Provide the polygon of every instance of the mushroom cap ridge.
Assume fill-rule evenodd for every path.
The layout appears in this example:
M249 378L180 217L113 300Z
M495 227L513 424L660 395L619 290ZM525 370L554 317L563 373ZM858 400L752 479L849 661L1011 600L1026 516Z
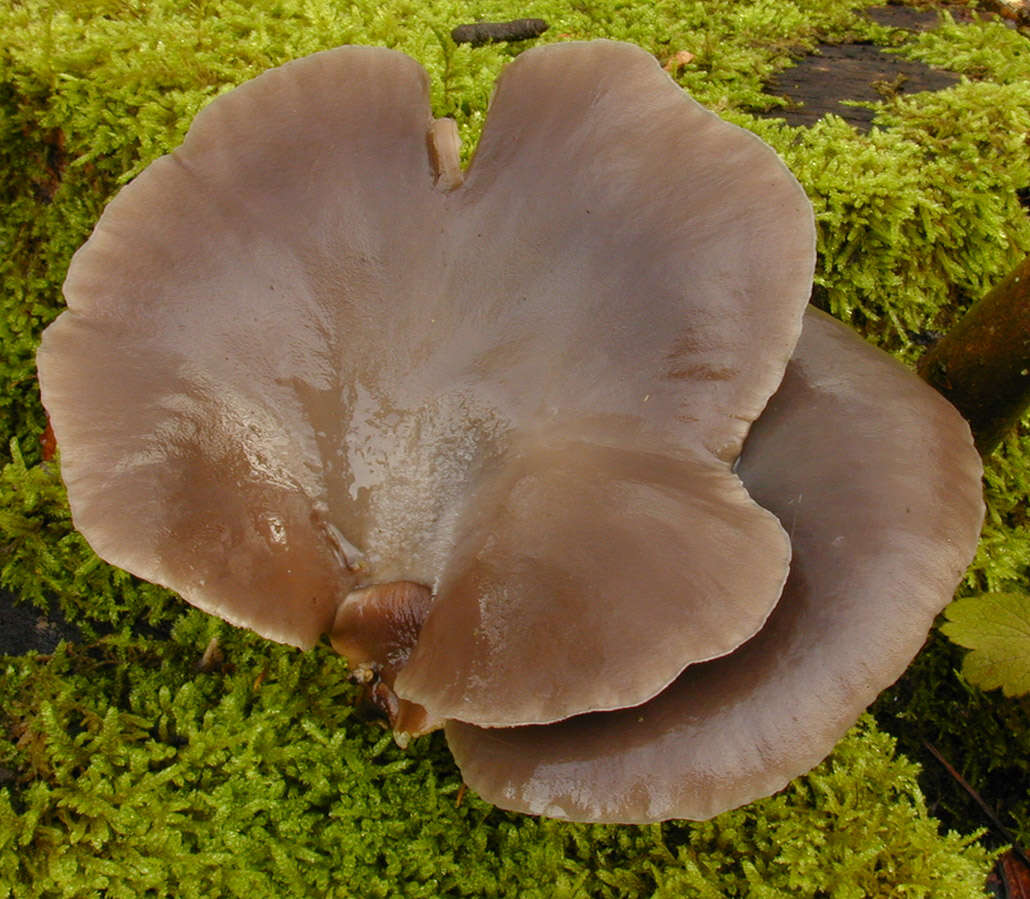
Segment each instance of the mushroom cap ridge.
M782 588L790 547L777 520L753 502L730 469L749 424L775 389L796 340L815 256L810 206L795 179L763 143L693 103L638 47L604 41L528 50L503 75L464 185L437 190L425 140L432 123L425 72L406 56L378 48L344 47L290 63L220 97L199 115L182 147L152 165L113 201L71 266L65 290L70 308L47 330L39 356L41 384L58 439L75 523L102 556L216 614L280 640L307 647L328 630L340 599L362 585L407 580L436 587L436 600L397 691L435 714L491 725L539 722L644 701L688 665L729 651L760 629ZM633 511L628 522L612 512L613 501Z

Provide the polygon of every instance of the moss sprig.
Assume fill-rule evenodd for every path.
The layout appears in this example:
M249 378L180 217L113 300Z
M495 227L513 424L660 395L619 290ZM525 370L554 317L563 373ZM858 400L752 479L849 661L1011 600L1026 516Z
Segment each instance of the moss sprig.
M658 0L654 2L462 2L277 0L20 0L0 7L0 433L10 459L0 472L0 584L39 606L58 605L84 636L47 657L5 658L0 697L0 896L242 895L723 896L980 895L988 855L968 837L938 834L907 762L894 758L892 741L866 721L842 742L830 761L777 796L700 825L674 823L642 829L575 826L500 813L467 794L440 740L422 740L404 754L376 726L356 719L343 663L322 649L308 656L267 643L188 609L178 598L99 562L73 528L55 462L43 462L38 439L45 425L34 381L33 356L40 332L61 308L60 286L70 258L115 190L181 139L194 114L215 96L272 65L345 42L383 44L414 55L431 73L433 112L456 117L469 157L497 74L521 46L455 47L446 35L459 22L536 15L552 23L542 41L608 37L636 42L663 61L683 49L695 57L675 75L698 99L773 143L806 187L818 216L820 301L873 340L909 360L1030 248L1028 220L1016 193L1030 183L1022 137L1028 130L1026 39L994 22L954 23L905 42L856 14L866 0ZM900 53L962 72L968 80L950 91L880 103L876 129L863 136L837 118L802 131L753 115L777 107L762 82L816 43L852 36L897 44ZM990 791L1025 775L1027 721L955 678L958 661L940 640L877 710L915 753L924 734L936 733L969 780ZM1026 515L1030 469L1025 432L1012 436L988 465L989 523L965 590L1007 590L1030 575L1030 535ZM975 817L945 798L937 808L968 833ZM218 637L223 660L207 672L196 668L211 637ZM1012 802L1013 830L1030 840L1030 808Z

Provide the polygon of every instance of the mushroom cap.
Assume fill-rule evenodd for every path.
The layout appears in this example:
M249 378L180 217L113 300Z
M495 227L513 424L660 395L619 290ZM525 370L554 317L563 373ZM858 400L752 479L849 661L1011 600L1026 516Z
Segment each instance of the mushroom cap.
M434 603L395 689L439 717L493 726L545 722L646 701L688 666L728 653L759 630L780 596L791 551L779 520L752 500L731 469L747 431L777 386L798 336L814 263L814 224L802 189L767 145L697 105L639 47L602 41L553 45L524 52L501 76L473 162L462 183L447 130L432 123L425 72L406 56L380 48L342 47L284 65L215 100L198 116L183 145L148 168L113 200L72 264L65 287L69 309L46 331L38 358L43 397L59 441L74 521L101 557L173 589L195 605L275 639L307 647L331 628L336 607L355 588L407 580L433 588Z
M583 716L544 726L487 730L458 722L447 723L446 736L466 782L486 799L507 809L581 821L640 823L670 818L702 819L770 794L818 763L883 688L897 679L921 646L936 614L948 603L975 549L983 517L980 464L967 424L945 400L896 361L817 309L808 309L802 336L781 386L750 432L737 470L751 494L785 523L794 548L790 575L778 606L761 632L730 655L689 668L661 695L635 708Z

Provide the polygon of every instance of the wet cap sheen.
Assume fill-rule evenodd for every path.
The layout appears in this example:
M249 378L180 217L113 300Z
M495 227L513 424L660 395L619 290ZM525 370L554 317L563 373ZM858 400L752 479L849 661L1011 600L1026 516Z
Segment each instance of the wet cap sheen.
M648 735L627 755L598 756L588 734L639 709L665 708L661 733L673 733L680 684L732 665L781 623L798 577L795 508L784 506L774 484L791 466L748 481L751 449L791 378L780 385L800 333L815 260L815 226L804 191L768 146L696 104L639 47L600 41L543 46L524 53L501 74L472 163L463 173L454 124L431 117L426 72L407 56L383 48L343 47L286 64L216 99L197 117L182 147L151 165L113 200L71 266L64 290L69 307L45 333L38 359L43 397L55 429L75 524L101 556L225 619L304 648L328 633L339 650L370 670L416 732L443 720L469 784L504 807L593 821L705 815L752 797L753 786L727 788L716 772L685 771L694 799L641 800L630 759L665 750ZM930 532L906 572L935 591L924 607L942 606L972 552L971 520L949 525L929 500ZM796 739L759 783L775 784L819 760L845 725L837 718ZM763 737L733 731L705 744L719 756L728 741L761 768ZM929 618L913 617L886 671L924 638ZM962 458L968 442L957 419L942 453ZM890 683L875 664L854 697ZM543 772L560 770L578 799L569 801ZM522 753L518 766L488 748L509 744ZM978 468L967 460L962 491L973 495ZM848 606L839 584L822 598ZM561 735L583 732L574 750ZM841 501L868 502L860 490Z

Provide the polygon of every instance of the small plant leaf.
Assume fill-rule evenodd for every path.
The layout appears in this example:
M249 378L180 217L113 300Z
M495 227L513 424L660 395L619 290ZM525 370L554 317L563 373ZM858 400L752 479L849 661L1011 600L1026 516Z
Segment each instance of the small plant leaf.
M954 642L971 650L963 660L962 674L968 681L985 690L1001 687L1006 696L1012 697L1030 693L1030 595L1014 593L996 593L964 598L952 603L945 611L948 621L941 626L941 631Z

